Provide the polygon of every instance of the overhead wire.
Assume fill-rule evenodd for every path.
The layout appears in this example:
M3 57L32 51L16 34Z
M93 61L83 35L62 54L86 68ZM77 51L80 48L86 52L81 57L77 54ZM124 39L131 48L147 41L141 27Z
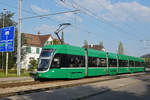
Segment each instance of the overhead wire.
M0 4L3 4L13 8L18 9L17 7L13 6L10 5L2 2L0 2ZM39 15L40 18L40 15L27 10L23 9L23 11L27 13ZM41 16L43 17L41 18L47 18L55 22L60 23L58 21L51 19L48 17ZM81 29L81 28L80 27L80 29Z
M68 13L73 12L80 11L78 10L74 10L70 11L65 11L61 12L53 13L42 15L33 16L29 17L21 18L24 20L25 19L38 18L44 17L47 16L55 15Z
M5 3L0 1L0 5L5 5L11 8L18 9L18 7ZM31 13L33 12L23 9L22 10L22 11L27 13Z
M118 40L120 40L120 41L124 40L124 39L127 40L128 39L122 38L120 35L115 36L115 38L118 38ZM87 32L87 31L85 31L85 29L83 30L83 28L78 27L79 29L82 30L83 32ZM102 28L103 27L97 24L95 25L98 27L99 26ZM55 3L57 3L58 6L58 3L55 0L53 0ZM96 35L92 35L92 36L97 37ZM99 32L94 32L94 33L99 33ZM111 38L114 41L114 38ZM90 32L90 33L93 33L93 32ZM119 36L120 38L118 38ZM89 32L89 29L88 32ZM71 5L71 6L73 6ZM116 39L115 40L116 41ZM74 7L73 7L74 8ZM80 11L81 12L81 11ZM83 11L82 12L83 12ZM88 21L89 21L89 20ZM108 30L108 29L107 30ZM120 40L121 39L121 40ZM128 40L129 40L129 39Z
M99 20L99 18L99 17L92 12L90 11L86 8L80 6L80 7L85 9L89 11L93 16L91 17L95 16L93 17L97 17L95 18ZM84 11L80 9L80 10L89 16L92 16L90 15ZM105 23L105 21L100 20L102 23ZM124 31L124 33L129 33L125 31ZM58 4L55 0L52 1L54 1ZM75 2L74 3L78 6ZM73 8L74 8L74 7L73 6ZM114 25L113 24L113 26L114 26ZM120 28L120 30L121 30L121 29Z
M66 13L67 13L67 11L65 12L61 12L50 14L44 15L40 15L32 11L29 11L22 8L22 11L29 14L33 15L33 14L38 16L33 16L30 18L34 17L32 18L36 17L34 18L39 18L43 20L44 19L50 19L51 21L59 23L60 22L49 17L46 16L51 15L55 15L61 13L59 14L63 13L61 14ZM18 9L18 7L10 5L6 3L2 2L0 2L1 5L3 5L7 6L11 8ZM22 18L24 19L30 19L28 17L24 17L26 18ZM27 21L28 20L26 20L26 21ZM24 21L23 20L23 22L24 22ZM39 22L39 21L38 20L38 22Z
M120 17L116 15L109 10L103 5L101 3L99 0L96 0L101 7L103 7L103 9L107 10L110 14L111 12L111 15L119 19L120 19ZM132 30L130 31L138 32L136 30L138 29L132 25L132 26L127 23L124 22L124 21L120 22L129 28L128 29ZM136 37L140 38L138 37L140 36L137 36L135 33L134 35L136 35ZM121 9L122 11L122 8ZM132 27L132 28L131 29L131 27Z
M97 19L97 20L101 21L101 22L106 24L107 23L105 22L110 23L106 25L109 25L110 27L110 25L117 30L121 31L121 33L123 33L131 35L135 38L137 38L135 35L131 34L130 34L125 30L120 27L119 27L114 24L107 21L103 18L99 16L98 16L87 8L80 5L75 2L73 1L75 0L72 0L74 3L78 5L85 10L91 14L93 14L91 15ZM87 15L92 16L90 15L89 14L85 12Z
M133 37L138 37L132 34L130 34L126 30L122 30L120 27L119 30L123 31L123 33L127 34L128 33L129 35L132 35ZM97 15L96 18L97 18ZM116 24L115 27L116 27ZM136 39L138 41L138 40ZM91 11L90 11L91 12ZM92 14L93 14L93 13ZM94 14L95 15L95 14ZM113 25L114 26L114 25ZM129 27L129 26L128 26ZM139 37L138 38L139 38Z
M93 32L91 32L89 30L84 29L78 26L79 29L84 32L90 32L90 33L93 33ZM73 4L71 4L71 5L67 4L69 6L73 7L73 9L75 9L75 6L73 6ZM59 4L55 0L52 1L55 2L57 6L58 5L59 6ZM98 23L94 23L98 27L99 26ZM99 33L99 32L94 32L94 33ZM97 36L93 35L92 36L97 37ZM84 12L80 10L80 12ZM64 2L63 2L64 3ZM92 22L93 23L93 22ZM120 36L119 36L120 37ZM112 39L113 39L113 38ZM119 39L119 38L118 39Z

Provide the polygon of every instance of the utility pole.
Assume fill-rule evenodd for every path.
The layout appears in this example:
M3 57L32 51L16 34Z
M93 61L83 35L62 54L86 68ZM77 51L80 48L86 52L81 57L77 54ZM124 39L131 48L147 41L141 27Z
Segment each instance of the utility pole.
M74 12L75 18L75 45L79 44L77 42L77 12Z
M62 44L64 44L64 32L62 30L61 41L62 39Z
M88 44L90 41L90 33L92 32L88 32Z
M139 40L144 43L144 49L146 49L147 43L149 41L150 41L150 40L143 40Z
M22 22L21 12L22 0L18 0L18 34L17 41L18 39L17 44L17 75L20 76L21 62L21 20Z

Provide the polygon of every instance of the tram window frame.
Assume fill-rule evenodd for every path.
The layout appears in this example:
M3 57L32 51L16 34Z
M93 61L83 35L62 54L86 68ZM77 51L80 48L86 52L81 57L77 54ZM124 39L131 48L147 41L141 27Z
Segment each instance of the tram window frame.
M96 64L96 57L88 57L88 67L98 67Z
M128 67L128 60L118 60L119 67Z
M117 67L117 59L108 59L108 63L109 67L113 67ZM116 63L116 64L115 65L115 63ZM110 66L110 65L111 65L112 66Z
M129 61L129 67L135 67L134 61Z
M56 66L58 66L60 66L57 68L73 68L81 67L85 67L85 57L83 56L78 55L74 55L66 54L59 53L55 55L52 61L51 68L56 68L58 67L55 67L54 62L54 60L58 55L59 57L60 64Z
M92 57L88 57L88 67L107 67L107 63L106 58ZM102 61L103 59L104 63Z

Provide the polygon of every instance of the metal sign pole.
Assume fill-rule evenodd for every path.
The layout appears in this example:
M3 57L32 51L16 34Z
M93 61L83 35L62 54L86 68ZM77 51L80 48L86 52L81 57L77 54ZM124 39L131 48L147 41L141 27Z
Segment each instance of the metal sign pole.
M14 26L9 26L11 27L6 27L1 29L1 33L0 46L0 52L6 52L6 65L5 70L6 68L5 73L7 77L8 74L8 60L9 54L8 56L9 53L7 52L11 52L14 51Z
M8 74L8 51L6 54L6 77Z
M6 48L5 46L6 50L6 77L8 74L8 38L9 32L5 32L6 38L6 46L5 44Z

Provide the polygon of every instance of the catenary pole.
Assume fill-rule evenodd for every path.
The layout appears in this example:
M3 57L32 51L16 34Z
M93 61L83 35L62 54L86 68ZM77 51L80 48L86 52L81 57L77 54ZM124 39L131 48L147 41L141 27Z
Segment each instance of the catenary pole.
M79 44L77 42L77 12L74 12L75 16L75 45Z
M21 62L21 22L22 18L21 20L22 16L21 18L21 12L22 0L18 0L18 32L17 41L18 39L17 44L17 75L20 76Z

